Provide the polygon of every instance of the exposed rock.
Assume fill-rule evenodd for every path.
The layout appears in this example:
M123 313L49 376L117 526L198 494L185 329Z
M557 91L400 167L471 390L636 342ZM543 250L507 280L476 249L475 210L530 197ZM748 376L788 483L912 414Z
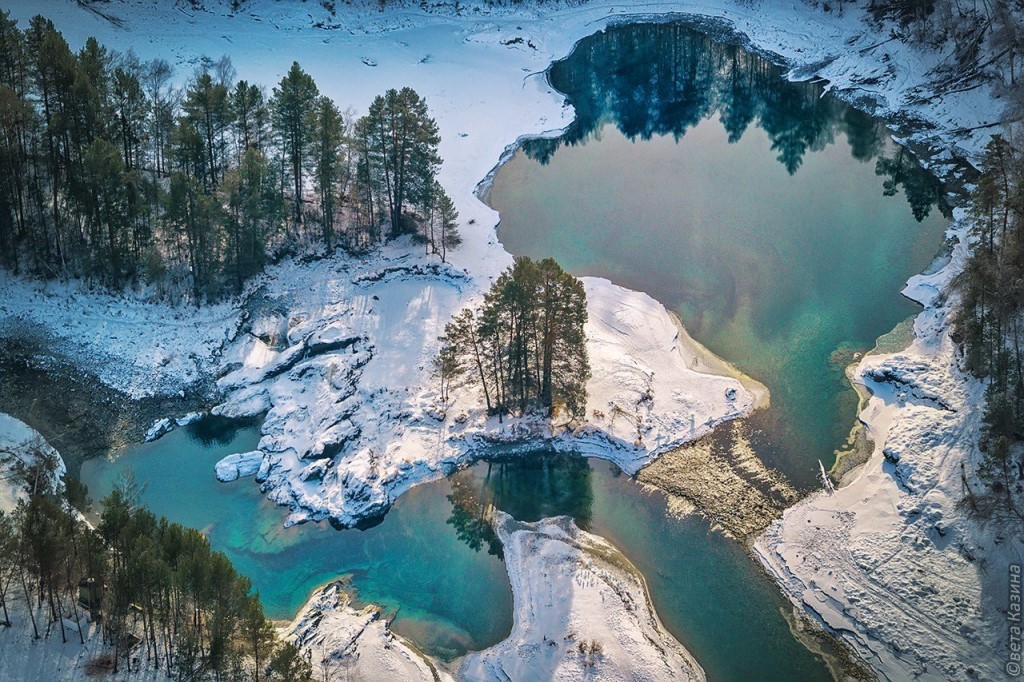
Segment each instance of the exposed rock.
M780 517L785 507L796 501L798 494L780 474L766 467L753 451L744 433L744 423L736 421L722 431L667 453L640 471L636 478L641 482L661 489L669 495L671 509L678 512L697 512L708 519L714 528L737 540L746 541L761 533L772 521Z
M215 466L216 477L223 482L230 482L242 477L254 476L260 470L264 459L264 454L258 450L248 452L229 455L220 460Z
M175 424L170 418L161 418L150 427L145 434L144 439L145 442L150 442L158 439L174 428Z

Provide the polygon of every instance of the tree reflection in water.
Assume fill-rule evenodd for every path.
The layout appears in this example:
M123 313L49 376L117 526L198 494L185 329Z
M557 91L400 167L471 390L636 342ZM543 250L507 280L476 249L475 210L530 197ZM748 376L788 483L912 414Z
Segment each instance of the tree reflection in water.
M453 507L447 523L454 528L459 538L477 552L486 547L489 554L501 556L501 546L489 521L494 510L504 511L518 520L530 522L546 517L564 515L571 516L581 528L588 529L592 517L593 495L590 464L585 458L570 454L551 452L539 452L527 455L496 459L459 472L450 478L452 493L447 497Z
M945 216L949 211L943 201L941 184L899 147L887 157L884 142L889 130L869 116L832 97L825 97L821 83L787 81L785 70L735 43L726 43L685 25L669 23L616 26L582 40L569 57L554 63L549 71L551 83L575 108L576 118L561 137L529 140L522 143L525 154L545 165L561 146L584 144L607 124L614 124L628 139L649 139L655 136L673 136L677 141L702 120L717 114L732 144L738 141L756 120L767 134L777 159L791 175L797 173L808 151L819 151L836 141L837 134L845 135L852 157L865 163L876 159L875 173L883 178L883 193L890 197L901 187L918 221L925 219L936 204Z

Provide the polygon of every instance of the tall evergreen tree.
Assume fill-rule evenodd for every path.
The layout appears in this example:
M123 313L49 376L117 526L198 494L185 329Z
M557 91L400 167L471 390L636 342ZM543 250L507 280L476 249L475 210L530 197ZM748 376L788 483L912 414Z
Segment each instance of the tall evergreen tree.
M265 152L267 130L269 125L269 112L265 99L264 91L258 86L243 80L237 83L231 95L231 105L235 129L236 141L236 147L240 156L246 150L250 148Z
M210 72L204 71L197 75L186 91L183 109L189 121L201 138L204 146L204 157L198 173L204 181L206 190L211 191L216 189L224 170L224 135L231 121L231 109L229 104L227 87L223 83L215 81Z
M406 87L399 90L391 89L373 100L366 116L359 121L359 133L364 140L368 177L384 194L387 204L391 235L396 236L415 232L415 226L404 219L404 210L407 204L421 207L432 192L432 184L441 161L437 151L440 140L436 122L429 116L426 101L411 88Z
M313 136L314 170L321 211L322 235L328 252L332 251L334 246L338 185L342 171L343 144L345 140L344 120L341 113L333 101L326 97L321 97L316 100L315 111L315 128Z
M467 308L446 326L439 358L435 365L449 384L459 375L467 375L481 385L489 412L523 414L536 407L544 409L550 417L561 411L573 419L581 416L586 406L586 385L590 377L584 328L587 319L586 296L582 283L550 259L537 262L521 256L492 285L478 314Z
M302 208L303 175L316 122L314 107L319 91L312 77L303 70L296 61L291 67L278 86L274 88L271 100L271 118L273 126L279 136L284 153L287 159L293 184L293 221L296 226L302 224Z

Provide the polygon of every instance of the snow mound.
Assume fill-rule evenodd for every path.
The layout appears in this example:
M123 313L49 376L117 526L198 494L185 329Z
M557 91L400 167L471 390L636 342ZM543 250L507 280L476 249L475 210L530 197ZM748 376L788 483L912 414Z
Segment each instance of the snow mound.
M517 522L500 511L493 522L504 547L504 559L512 585L514 602L514 626L509 638L488 649L465 656L457 675L466 680L529 679L560 680L600 679L605 680L705 680L704 672L685 648L664 630L650 602L642 576L616 548L600 537L580 530L568 517L549 518L532 524Z
M344 589L344 584L335 581L314 594L284 633L309 653L317 675L324 674L326 679L389 680L436 682L450 682L452 678L439 664L422 654L402 638L393 633L377 607L369 606L357 611L350 606L350 598Z
M54 448L50 446L40 434L26 424L4 413L0 413L0 511L9 512L13 511L20 500L27 499L28 491L16 482L17 478L15 472L23 466L30 465L38 453L56 458L56 469L49 481L43 482L48 490L39 492L58 493L63 489L63 478L67 470L63 460Z
M264 455L259 450L229 455L217 462L215 469L217 479L223 482L230 482L242 477L253 476L260 470Z

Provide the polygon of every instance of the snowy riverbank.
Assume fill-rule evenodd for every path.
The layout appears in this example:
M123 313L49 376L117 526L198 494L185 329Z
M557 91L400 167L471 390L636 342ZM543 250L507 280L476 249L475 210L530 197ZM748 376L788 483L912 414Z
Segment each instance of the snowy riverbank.
M811 614L843 638L885 679L1002 679L1009 654L1010 566L1024 562L1024 543L1018 522L980 518L970 511L965 473L971 481L982 456L977 447L985 386L960 372L948 328L950 282L965 254L964 244L959 244L950 265L933 275L913 277L905 293L926 306L915 322L915 338L907 349L893 354L866 356L856 370L857 379L873 394L860 416L875 447L869 460L851 482L831 495L818 493L792 507L754 544L755 553L797 606Z

